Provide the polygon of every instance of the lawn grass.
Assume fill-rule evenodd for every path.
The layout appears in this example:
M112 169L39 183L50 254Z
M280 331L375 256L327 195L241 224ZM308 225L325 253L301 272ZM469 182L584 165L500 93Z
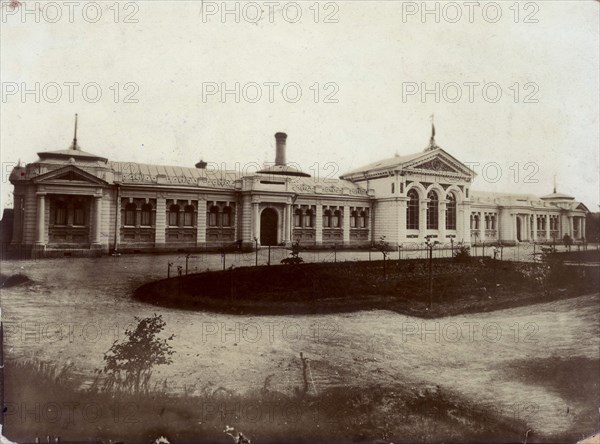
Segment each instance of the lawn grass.
M416 387L400 382L395 386L336 387L316 394L299 386L295 394L289 395L270 390L266 379L264 385L244 396L233 393L222 387L208 387L200 394L169 395L159 388L146 394L110 393L77 389L76 378L67 366L60 369L33 361L21 363L8 361L6 368L6 379L12 382L6 388L6 419L4 431L7 437L18 442L34 442L35 438L60 437L62 443L71 440L121 441L129 443L148 443L163 435L173 442L191 442L230 443L232 438L223 433L226 425L242 432L256 443L301 443L392 442L434 442L438 441L493 442L520 441L528 429L525 423L508 415L503 416L496 410L467 403L461 396L437 387Z

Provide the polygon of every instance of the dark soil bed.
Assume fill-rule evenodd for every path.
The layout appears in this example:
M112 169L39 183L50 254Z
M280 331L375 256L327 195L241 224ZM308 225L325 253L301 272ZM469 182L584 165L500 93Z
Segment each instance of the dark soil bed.
M237 314L318 314L376 309L383 309L423 317L437 317L469 312L489 311L576 296L597 291L599 280L598 267L554 267L551 274L544 277L543 265L507 262L479 259L462 264L450 259L438 259L433 262L433 292L429 292L429 264L427 260L386 261L385 270L383 261L288 265L240 268L226 271L210 272L163 280L143 285L135 291L135 298L153 304L195 310L223 312Z

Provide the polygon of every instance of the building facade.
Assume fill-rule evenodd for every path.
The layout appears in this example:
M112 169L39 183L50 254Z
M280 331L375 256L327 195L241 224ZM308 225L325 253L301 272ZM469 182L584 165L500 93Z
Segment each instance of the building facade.
M575 240L583 238L587 208L572 197L557 193L538 198L530 195L479 193L471 189L475 176L467 166L436 145L433 133L429 145L424 151L377 162L347 173L337 180L311 177L286 163L286 134L276 133L276 164L261 171L246 174L236 171L212 170L202 160L192 168L113 161L81 150L75 137L69 149L39 153L37 162L14 168L9 179L14 186L14 222L10 250L45 256L61 255L75 251L83 255L122 252L193 251L197 249L250 246L287 245L295 241L306 247L366 247L384 236L388 243L406 248L421 246L427 236L443 243L480 243L513 245L518 242L560 242L566 233Z

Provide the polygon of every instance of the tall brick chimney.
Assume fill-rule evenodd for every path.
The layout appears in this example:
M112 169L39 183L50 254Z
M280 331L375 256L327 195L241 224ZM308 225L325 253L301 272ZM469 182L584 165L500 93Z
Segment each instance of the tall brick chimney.
M276 144L276 152L275 165L279 165L284 166L286 165L286 146L287 134L279 132L275 134Z

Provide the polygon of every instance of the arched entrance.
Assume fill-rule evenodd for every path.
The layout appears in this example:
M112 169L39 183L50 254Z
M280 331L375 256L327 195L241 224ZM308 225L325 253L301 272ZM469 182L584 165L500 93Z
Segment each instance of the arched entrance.
M277 211L271 208L267 208L262 211L261 215L260 234L260 241L261 245L266 246L273 246L277 245L278 223L278 215Z
M521 234L521 218L517 216L516 223L517 234L516 232L517 241L521 242L522 241Z

